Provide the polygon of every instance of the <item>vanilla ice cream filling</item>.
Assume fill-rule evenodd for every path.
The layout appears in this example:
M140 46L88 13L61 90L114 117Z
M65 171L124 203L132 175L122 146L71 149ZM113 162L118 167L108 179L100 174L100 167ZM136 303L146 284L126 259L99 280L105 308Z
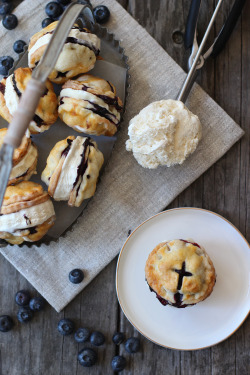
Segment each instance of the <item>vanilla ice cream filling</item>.
M13 74L9 76L6 81L5 92L4 96L6 105L12 117L17 109L19 102L19 98L13 84L12 78L13 80Z
M70 150L63 164L61 172L53 197L56 200L68 200L74 184L77 178L78 168L82 161L82 156L81 156L84 151L84 142L82 137L78 137L72 142Z
M39 225L43 223L55 214L54 208L51 200L47 200L47 201L37 205L23 209L17 212L0 216L0 231L11 233L13 233L17 230L29 228Z
M31 144L26 154L21 160L18 164L13 167L10 175L10 179L13 179L24 175L35 162L37 157L37 149Z
M94 105L104 108L107 110L108 114L107 114L111 121L115 123L116 125L120 120L120 114L116 109L114 106L109 106L104 100L93 94L86 91L80 90L75 90L71 88L66 88L61 91L60 96L61 98L66 97L74 98L75 99L79 100L83 100L89 104L84 104L84 107L89 110L95 109ZM102 116L101 112L99 115Z
M75 29L71 29L70 33L69 33L68 37L72 37L80 41L86 42L89 46L95 50L99 51L100 49L100 39L94 34L88 33L81 31L77 28ZM28 55L29 65L30 65L31 56L41 47L48 44L52 36L53 32L49 32L40 37L35 43L30 50Z

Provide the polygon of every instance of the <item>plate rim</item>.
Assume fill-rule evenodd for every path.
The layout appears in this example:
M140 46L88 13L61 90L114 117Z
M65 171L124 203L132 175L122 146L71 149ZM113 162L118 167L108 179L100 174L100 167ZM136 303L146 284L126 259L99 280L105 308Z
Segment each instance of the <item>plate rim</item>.
M248 311L245 317L235 329L228 335L224 338L218 341L213 344L205 346L198 348L187 349L183 349L176 348L162 344L151 338L144 333L132 321L127 315L119 297L118 279L118 275L121 258L122 254L127 243L137 230L141 228L144 224L160 215L162 215L172 211L193 210L200 211L214 215L218 217L235 229L237 233L241 236L250 250L250 244L237 227L233 224L227 219L221 215L215 212L203 208L193 207L178 207L162 211L150 217L137 226L128 237L122 246L121 250L120 250L117 262L116 269L116 276L115 280L116 288L116 293L119 304L125 316L135 329L139 332L146 338L150 341L164 348L182 351L195 351L204 349L212 347L226 340L234 334L242 325L250 314L250 305Z

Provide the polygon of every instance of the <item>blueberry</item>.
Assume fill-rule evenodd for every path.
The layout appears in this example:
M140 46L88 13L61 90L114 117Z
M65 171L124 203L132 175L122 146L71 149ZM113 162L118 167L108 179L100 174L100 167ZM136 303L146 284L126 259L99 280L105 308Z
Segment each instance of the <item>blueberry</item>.
M58 18L63 12L63 8L62 7L59 3L53 1L49 3L48 3L45 8L45 11L48 16L54 19Z
M8 72L12 67L14 63L14 59L12 57L8 56L3 56L1 57L0 58L0 74L6 76L8 75Z
M97 354L94 349L88 348L83 348L78 354L78 360L81 365L85 367L90 367L94 365L96 363L97 359Z
M10 13L11 13L12 7L10 3L4 3L0 5L0 15L6 15Z
M46 27L53 22L53 19L51 18L45 18L42 22L42 28L45 28Z
M90 339L91 344L96 345L94 346L99 346L103 345L105 341L105 337L104 336L101 332L95 331L91 334Z
M10 331L13 327L14 326L14 322L12 318L10 316L6 315L2 315L1 317L0 315L0 331L2 332L6 332Z
M19 322L24 323L28 322L33 318L33 314L32 310L28 307L21 307L18 311L17 316L17 320L18 318Z
M75 283L73 284L77 284L83 281L84 277L84 274L82 270L78 269L73 269L69 274L69 278L70 282Z
M2 0L3 3L7 2L11 2L13 0Z
M29 291L25 290L21 290L16 293L15 298L16 303L20 306L24 306L28 305L31 298Z
M71 0L58 0L56 1L62 5L67 5L72 2L71 1Z
M13 50L17 53L18 53L18 54L23 52L24 50L25 45L26 47L26 42L22 40L18 40L14 42L13 46Z
M45 301L44 298L40 297L36 297L32 299L31 299L29 303L29 306L31 310L35 311L39 311L43 310L45 305Z
M77 3L80 3L86 5L84 4L91 5L90 1L88 0L78 0Z
M114 334L112 338L113 343L117 345L119 345L124 341L125 337L124 333L120 332L118 332Z
M96 21L97 22L101 24L106 23L109 19L110 15L110 12L106 5L101 5L94 8L93 11Z
M18 25L18 21L17 17L13 14L7 14L9 15L5 15L2 21L3 26L7 29L10 30L14 29Z
M119 372L123 370L124 370L124 369L126 365L126 359L122 356L118 356L120 355L113 357L111 364L112 368L114 371Z
M61 319L58 324L58 330L61 334L66 336L67 335L71 334L74 330L74 323L69 319Z
M85 342L89 340L90 334L89 330L86 328L79 328L75 333L74 337L77 342L80 343Z
M132 354L138 352L140 347L140 340L138 338L132 337L128 339L127 339L125 343L125 348L128 353Z

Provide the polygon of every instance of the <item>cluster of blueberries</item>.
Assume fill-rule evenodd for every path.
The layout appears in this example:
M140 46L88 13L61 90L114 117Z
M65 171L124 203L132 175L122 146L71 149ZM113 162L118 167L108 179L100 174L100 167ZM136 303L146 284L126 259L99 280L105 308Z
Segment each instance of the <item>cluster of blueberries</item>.
M74 334L74 338L77 343L85 343L89 341L93 346L98 347L105 343L105 337L101 332L97 331L90 333L89 329L85 328L78 328ZM78 360L80 364L84 367L92 367L97 361L97 351L89 347L85 347L79 351L78 356ZM73 333L75 329L75 325L73 321L69 319L61 319L58 324L58 329L59 333L65 336ZM140 347L140 340L135 337L129 337L125 342L125 349L129 354L133 354L139 351ZM113 357L111 364L112 369L117 372L121 372L126 366L126 358L122 356L118 355ZM114 344L119 345L124 342L125 338L125 334L122 332L117 332L113 335L112 340Z
M48 3L45 7L45 12L47 16L42 22L42 28L47 27L51 23L59 19L62 14L67 6L71 3L71 0L56 0ZM9 30L15 29L18 25L18 21L17 16L11 13L13 6L12 8L11 0L1 0L2 2L0 5L0 16L3 16L2 23L5 28ZM93 11L96 21L101 24L105 23L109 20L110 12L108 8L104 4L93 8ZM6 76L8 72L12 67L14 63L14 59L10 56L2 56L0 59L0 74ZM13 46L14 51L19 54L22 53L26 44L24 40L17 40ZM90 0L78 0L79 4L80 3L91 5Z
M74 332L74 338L77 343L83 343L90 342L93 346L98 347L105 344L105 336L99 331L90 332L88 328L79 328L75 331L75 325L72 320L66 318L60 320L58 324L58 332L64 336L70 335ZM33 318L34 312L38 312L44 309L46 303L44 299L40 296L32 298L29 291L25 290L19 290L15 296L15 301L19 308L17 314L17 318L20 323L27 323ZM125 342L125 334L122 332L117 332L113 335L112 340L115 345L119 345L124 342L125 349L129 354L133 354L139 351L140 347L140 340L135 337L130 337ZM97 351L89 347L85 347L78 352L78 362L84 367L92 367L97 361ZM0 332L7 332L11 330L15 324L13 318L8 315L2 315L0 318ZM112 358L111 366L114 371L120 372L126 368L126 357L119 355L117 355ZM77 284L81 282L84 276L81 270L76 269L69 272L69 279L72 283Z
M28 322L33 318L34 312L37 312L43 310L45 306L45 300L40 296L32 298L28 290L21 290L16 293L15 297L15 301L19 308L17 314L17 318L20 323L24 323ZM14 325L14 321L12 317L8 315L2 315L0 318L0 332L7 332L12 329Z

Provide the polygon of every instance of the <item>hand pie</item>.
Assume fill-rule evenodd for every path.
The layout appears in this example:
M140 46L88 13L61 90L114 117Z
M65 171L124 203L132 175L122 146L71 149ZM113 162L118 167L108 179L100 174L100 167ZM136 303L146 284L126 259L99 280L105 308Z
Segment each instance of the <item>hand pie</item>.
M20 146L14 150L13 159L13 165L11 173L9 178L8 185L16 184L24 180L29 180L32 175L36 173L36 167L37 163L38 155L37 147L34 145L29 136L28 130L23 138ZM3 143L4 137L7 131L7 128L2 128L0 131L0 148Z
M33 242L40 240L54 224L55 218L55 214L53 205L47 192L44 191L41 185L28 181L23 181L16 185L7 187L2 205L0 219L0 238L3 239L12 244L22 244L24 241Z
M89 75L83 75L74 80L70 80L65 83L60 93L59 112L59 117L68 125L77 131L95 135L102 135L113 136L116 132L121 117L120 113L122 110L122 102L120 98L116 96L116 92L115 88L111 83L100 78Z
M201 301L205 300L212 292L216 279L215 269L211 260L203 248L199 244L183 240L173 240L161 243L154 248L147 260L145 270L146 279L151 291L155 292L158 299L163 305L169 305L180 308L196 304Z
M14 113L18 106L20 98L23 93L24 92L28 82L31 78L32 72L30 68L19 68L7 78L3 78L0 84L0 114L6 121L11 122ZM29 129L31 134L35 134L43 132L49 128L57 119L58 115L57 108L57 97L54 92L53 85L47 79L45 91L39 102L38 106L32 121L30 122Z
M49 76L49 78L52 82L60 84L65 82L66 80L79 74L87 72L93 68L100 50L100 39L94 34L90 33L87 29L83 29L76 25L74 25L71 30L57 61L54 69ZM52 23L31 37L29 45L28 52L29 67L34 68L39 62L46 48L57 25L58 21Z
M103 155L98 149L96 143L92 140L90 138L69 136L64 140L57 143L51 151L47 161L46 167L42 173L42 181L48 185L48 192L55 200L59 201L63 200L68 201L69 206L74 206L79 207L84 199L89 198L94 195L96 189L96 185L100 170L104 160Z

